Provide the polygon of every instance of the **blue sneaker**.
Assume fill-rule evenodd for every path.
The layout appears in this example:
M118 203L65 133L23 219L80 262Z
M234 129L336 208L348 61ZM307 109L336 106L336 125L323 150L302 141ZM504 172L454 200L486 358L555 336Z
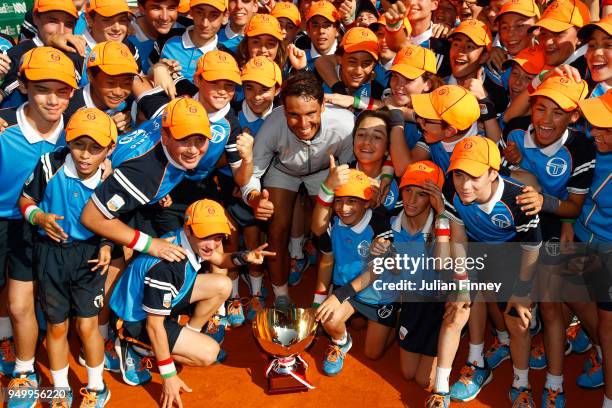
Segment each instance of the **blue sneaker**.
M80 393L83 397L80 408L102 408L107 404L110 399L111 393L109 388L104 383L104 388L101 390L92 390L85 388L81 388Z
M508 345L500 343L496 336L493 344L485 354L485 359L488 366L491 370L496 368L504 361L510 358L510 349Z
M128 343L117 338L115 341L115 350L120 362L120 369L124 382L129 385L136 386L144 384L150 381L152 377L150 370L152 367L151 359L148 357L142 357L133 350Z
M289 276L288 281L288 286L295 286L299 284L302 279L304 273L309 266L310 265L309 258L306 254L302 259L298 259L292 258L291 260Z
M4 376L10 376L13 372L15 364L15 348L14 341L13 337L7 337L0 340L0 373Z
M571 344L571 351L579 354L584 353L589 350L592 346L591 342L585 331L584 331L579 323L578 324L572 325L568 328L566 333L567 337L567 341Z
M225 316L217 315L213 315L209 321L206 325L204 329L204 333L213 338L217 343L222 344L224 340L226 330L226 326L228 325L227 319Z
M105 339L104 360L104 369L111 372L116 373L120 373L120 363L119 358L115 350L114 343L115 343L114 336L110 334L109 339Z
M28 408L36 406L37 402L37 397L35 392L30 392L30 390L35 391L39 388L39 383L38 376L34 370L29 372L24 372L20 373L14 372L11 380L8 385L8 388L17 391L21 391L16 393L7 392L8 396L7 408Z
M73 398L73 394L71 390L66 390L63 394L62 396L57 396L53 398L50 404L50 408L70 408L72 404Z
M266 307L264 298L261 296L255 295L251 297L248 307L246 317L249 321L253 321L259 311Z
M603 371L602 366L602 362L597 352L595 350L589 354L589 358L585 361L583 373L577 378L577 385L582 388L591 389L595 389L600 387L604 385Z
M539 370L543 369L547 367L547 361L545 352L543 344L538 344L540 345L533 346L531 349L529 361L529 367L535 370Z
M342 346L332 343L327 350L325 359L323 365L323 370L326 375L330 376L334 376L338 374L342 369L344 360L347 352L351 349L352 345L352 340L351 336L347 332L347 339L346 343Z
M307 254L310 265L316 265L317 263L317 250L312 240L313 239L308 239L305 244L304 246L304 250Z
M554 391L548 387L545 387L542 396L542 405L541 403L542 408L564 408L566 403L564 392L559 390Z
M227 356L227 354L224 349L220 348L217 358L214 364L220 364L226 360Z
M427 399L425 403L425 408L446 408L450 407L451 399L450 394L446 393L432 393Z
M452 400L464 402L470 401L474 399L486 384L487 384L493 379L492 371L488 367L482 368L475 365L467 361L466 364L462 367L459 380L450 387L450 395Z
M227 320L228 324L232 327L237 327L242 325L245 321L245 317L243 307L240 299L231 299L227 305Z
M512 404L512 408L536 408L532 395L532 391L530 387L522 387L518 388L512 387L509 392L509 397Z

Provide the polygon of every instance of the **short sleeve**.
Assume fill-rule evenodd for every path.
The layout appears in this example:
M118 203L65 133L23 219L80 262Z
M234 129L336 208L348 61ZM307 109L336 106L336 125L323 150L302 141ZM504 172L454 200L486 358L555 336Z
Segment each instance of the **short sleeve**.
M179 289L182 285L181 279L182 273L175 273L175 268L184 268L186 260L177 264L173 264L163 261L154 265L145 275L142 305L142 309L148 313L158 315L170 315L172 307L173 301L178 295Z

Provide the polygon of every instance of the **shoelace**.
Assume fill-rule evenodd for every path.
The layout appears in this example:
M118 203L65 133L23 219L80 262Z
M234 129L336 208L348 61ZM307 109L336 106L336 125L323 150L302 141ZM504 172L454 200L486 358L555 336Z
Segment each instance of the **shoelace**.
M8 388L34 388L35 385L34 382L26 377L16 377L11 380L8 385Z
M532 407L531 402L529 390L523 390L518 396L513 405L513 408L521 408Z
M580 324L576 324L571 326L567 329L566 335L568 340L570 341L574 341L576 338L578 334L581 329L581 325Z
M212 316L209 320L206 331L211 334L216 334L219 330L220 323L220 319L216 316Z
M15 353L14 348L11 341L7 338L3 339L5 340L0 341L0 355L2 360L6 362L14 362L15 360Z
M475 364L472 366L464 365L461 370L460 372L460 376L459 381L465 384L465 385L469 385L472 381L475 370Z
M331 362L335 362L343 355L342 351L339 346L334 344L335 345L330 345L326 353L327 355L327 360Z
M545 352L543 344L542 344L535 346L532 350L532 354L534 358L539 358L544 355L544 351Z
M57 397L52 400L51 408L69 408L68 398L66 397L63 398Z
M153 368L153 365L151 357L146 356L141 358L140 364L139 371L144 371L145 369L150 370Z
M426 406L429 408L440 408L444 407L445 398L443 395L437 394L432 394L428 399L426 402Z
M548 393L546 404L546 408L554 408L555 406L555 400L557 396L561 393L561 390L552 390L551 388L547 388L545 389L549 392Z
M589 357L591 363L591 367L589 371L589 375L593 374L601 368L601 364L598 360L598 355L596 350L594 350L589 354L588 358Z
M80 391L80 395L83 396L83 401L80 407L93 408L96 406L98 397L96 392L90 392L85 388L81 388Z
M114 343L112 340L108 339L107 339L105 343L105 351L106 351L110 353L112 358L117 360L118 356L115 350Z

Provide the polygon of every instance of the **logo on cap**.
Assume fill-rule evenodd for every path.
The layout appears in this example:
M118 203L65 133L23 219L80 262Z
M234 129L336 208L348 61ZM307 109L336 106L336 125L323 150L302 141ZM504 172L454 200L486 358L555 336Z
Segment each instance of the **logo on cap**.
M419 170L424 171L428 170L428 167L423 164L419 164L418 169Z
M124 57L128 57L128 53L125 49L121 49L120 52L121 56Z
M412 48L408 48L404 53L404 55L409 57L410 56L412 55L413 51L413 49Z
M209 215L214 215L216 212L214 208L212 207L208 207L207 210Z
M93 113L88 113L87 115L87 119L92 121L96 119L96 115Z
M227 58L226 56L222 54L218 54L218 59L222 62L227 62Z
M476 25L476 21L475 20L471 20L467 22L468 25L472 25L472 26Z
M51 60L56 61L56 62L60 60L60 58L59 54L53 52L53 53L50 54L50 56Z
M468 142L464 143L464 148L465 150L469 150L472 149L473 145L474 144L470 141L466 141Z
M191 113L195 114L197 112L197 108L193 105L189 105L188 110Z
M438 95L442 96L446 94L447 93L447 89L446 88L442 88L438 90Z
M255 60L254 63L255 66L258 67L262 67L263 65L261 61L262 60Z
M560 78L559 82L562 84L566 84L569 83L569 79L567 77L564 77Z

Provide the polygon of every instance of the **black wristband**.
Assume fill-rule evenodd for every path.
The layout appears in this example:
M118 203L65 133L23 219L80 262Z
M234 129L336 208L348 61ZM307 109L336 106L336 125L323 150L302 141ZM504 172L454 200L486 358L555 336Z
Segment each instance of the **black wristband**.
M555 214L558 209L560 205L560 201L558 198L542 193L543 197L542 211L548 213Z
M532 287L532 281L523 281L519 279L517 279L514 284L513 289L513 295L517 296L518 297L524 297L529 295L531 291Z
M404 126L405 122L404 118L403 111L399 109L392 109L389 111L390 115L390 127L392 128L396 126Z
M335 295L341 303L342 303L348 299L356 295L357 292L355 290L351 284L350 283L348 284L338 288L333 291L333 295Z
M114 249L114 242L105 238L102 238L99 245L99 248L101 248L104 246L109 246L111 251Z
M233 264L237 266L243 266L248 264L247 260L246 262L247 255L249 251L238 251L240 252L235 252L231 254L231 259Z
M497 114L494 103L488 97L478 101L479 103L480 111L481 115L480 116L480 120L484 122L488 120L497 118Z

